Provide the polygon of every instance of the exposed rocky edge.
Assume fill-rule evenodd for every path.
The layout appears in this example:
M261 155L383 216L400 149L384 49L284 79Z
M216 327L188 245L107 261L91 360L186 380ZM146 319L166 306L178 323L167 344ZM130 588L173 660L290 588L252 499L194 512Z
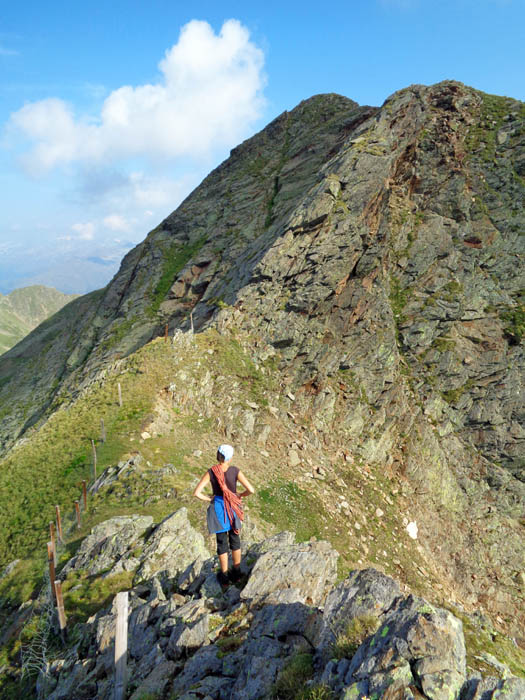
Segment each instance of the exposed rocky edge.
M194 322L197 329L215 313L224 288L237 276L237 262L242 261L244 281L251 265L250 258L257 256L278 233L278 228L270 225L289 212L317 180L319 170L329 154L336 152L343 144L343 134L375 111L338 95L332 94L310 98L290 112L284 112L261 132L233 150L229 159L212 172L172 215L149 233L144 241L124 257L119 272L106 288L80 298L32 333L0 360L0 404L10 407L0 424L0 449L9 447L13 440L43 417L47 411L66 401L103 369L123 355L129 354L163 331L165 322L169 322L171 330L177 328L195 306Z
M240 591L232 586L224 592L216 581L213 559L205 557L199 535L190 527L184 508L166 519L146 540L144 549L153 560L167 551L164 546L168 531L183 544L175 555L168 554L163 569L146 579L143 560L139 583L129 592L130 608L128 642L129 682L132 700L151 694L156 698L247 700L279 696L276 685L294 658L303 654L311 661L309 673L295 682L311 689L325 687L322 697L360 699L364 697L442 700L487 700L500 697L509 700L524 700L525 680L508 675L505 679L467 677L465 645L461 622L447 610L436 608L416 596L404 596L396 582L374 569L355 571L335 587L337 554L325 541L295 544L292 533L283 533L247 548L243 561L244 586ZM75 634L78 640L65 658L50 662L38 680L39 693L50 700L109 700L113 695L113 664L116 612L114 604L90 618ZM85 557L96 552L110 565L122 559L121 548L114 546L112 533L122 529L125 519L113 519L95 528L68 569L85 564ZM137 542L137 534L146 524L137 516L129 516L129 525L135 528L129 539L128 550ZM362 619L369 625L366 632L354 637L352 631ZM189 552L200 553L188 566Z
M308 427L308 434L333 453L342 447L357 460L377 466L402 483L413 502L412 518L420 525L419 545L427 552L441 578L470 606L487 611L518 636L524 627L523 586L523 524L525 437L523 405L525 250L525 105L513 99L487 95L456 82L448 81L432 86L413 85L392 95L380 109L361 107L338 95L316 96L286 113L232 152L231 157L207 178L186 201L125 258L118 274L107 289L76 301L0 359L1 441L5 448L46 413L75 395L116 358L144 344L168 322L170 330L188 327L191 310L196 331L209 325L250 334L254 350L270 343L281 357L276 376L293 398L293 415Z

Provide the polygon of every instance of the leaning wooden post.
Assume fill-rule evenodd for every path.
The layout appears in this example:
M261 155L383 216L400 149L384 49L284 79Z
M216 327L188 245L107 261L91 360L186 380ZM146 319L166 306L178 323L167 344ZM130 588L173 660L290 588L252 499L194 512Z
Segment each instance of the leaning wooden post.
M56 594L54 585L55 577L55 570L54 543L50 541L47 543L48 561L50 580L52 595L53 599L56 600Z
M58 505L56 505L55 508L56 515L57 531L61 542L63 542L62 524L61 522L60 509Z
M116 602L117 614L115 644L115 691L114 700L124 700L126 696L127 676L127 648L128 626L128 591L117 593Z
M55 580L54 583L55 593L57 604L58 617L59 621L60 633L64 642L67 638L66 620L61 583L59 580Z
M123 404L122 401L122 392L121 385L122 384L118 383L118 397L119 405L121 408Z
M79 530L81 528L81 526L80 505L78 500L77 500L73 503L75 503L75 510L76 512L77 526Z
M102 443L105 443L106 439L106 432L105 428L104 419L101 419L101 426L100 439Z
M166 322L165 327L165 331L164 338L166 344L168 340L168 325Z
M82 483L83 506L85 512L87 509L87 485L86 480L83 480Z
M50 536L53 549L53 557L55 568L57 563L56 542L55 524L51 521L49 524L50 532ZM51 579L52 582L55 579Z
M96 480L97 468L97 456L95 443L93 439L91 439L92 450L93 470L94 480Z

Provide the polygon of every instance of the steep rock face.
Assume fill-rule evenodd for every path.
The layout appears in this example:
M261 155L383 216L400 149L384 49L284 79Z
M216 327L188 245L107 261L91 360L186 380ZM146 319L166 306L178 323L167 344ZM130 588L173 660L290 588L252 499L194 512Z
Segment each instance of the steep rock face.
M197 330L213 324L220 330L234 326L252 334L255 360L261 347L270 342L279 353L282 385L294 394L294 414L309 423L311 440L335 450L340 445L361 461L379 464L404 484L420 526L420 544L431 555L441 577L459 587L468 602L498 612L519 630L523 613L519 577L523 567L524 429L523 422L524 332L525 174L525 105L514 100L485 95L458 83L446 82L431 87L412 86L391 96L380 109L363 107L336 95L314 97L285 114L240 147L170 216L124 259L120 272L106 289L74 302L48 326L38 329L0 361L1 400L4 408L2 438L5 447L49 409L86 385L102 369L159 333L167 321L171 329L189 326L189 312Z
M147 236L146 240L124 257L119 273L106 288L82 297L33 332L0 360L0 444L5 447L40 419L46 410L52 410L119 357L136 349L163 331L166 321L173 328L180 324L197 304L194 315L197 328L215 313L226 282L236 288L245 281L246 272L238 279L236 268L264 250L279 233L278 228L269 232L270 223L288 213L316 181L318 172L328 155L342 146L344 132L374 111L338 95L323 95L306 100L290 113L285 112L261 132L232 151L231 157L209 175L178 209Z

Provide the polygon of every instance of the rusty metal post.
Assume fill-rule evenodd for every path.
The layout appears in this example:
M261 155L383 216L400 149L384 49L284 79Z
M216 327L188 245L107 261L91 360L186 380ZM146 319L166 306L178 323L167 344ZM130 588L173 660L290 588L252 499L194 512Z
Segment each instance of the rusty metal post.
M66 641L67 637L67 630L66 626L67 622L66 618L62 592L61 583L58 579L54 581L55 592L59 622L60 631L63 641Z
M95 443L93 439L91 439L92 453L93 466L93 470L94 480L96 480L97 470L97 456Z
M49 523L50 533L50 539L53 548L54 562L55 568L57 563L56 544L56 538L55 525L52 521Z
M83 506L85 512L87 509L87 485L86 480L83 480L82 483Z
M60 513L60 509L58 505L56 505L55 508L56 515L57 531L61 542L63 542L63 536L61 518Z

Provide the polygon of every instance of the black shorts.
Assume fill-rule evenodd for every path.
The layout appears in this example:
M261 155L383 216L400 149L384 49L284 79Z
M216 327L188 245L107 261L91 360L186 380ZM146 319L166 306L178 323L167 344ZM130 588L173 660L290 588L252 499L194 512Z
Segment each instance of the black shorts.
M217 554L220 555L228 552L229 548L233 551L240 549L240 538L239 534L235 534L233 530L231 529L226 532L216 533L217 545ZM227 545L229 540L229 546Z

